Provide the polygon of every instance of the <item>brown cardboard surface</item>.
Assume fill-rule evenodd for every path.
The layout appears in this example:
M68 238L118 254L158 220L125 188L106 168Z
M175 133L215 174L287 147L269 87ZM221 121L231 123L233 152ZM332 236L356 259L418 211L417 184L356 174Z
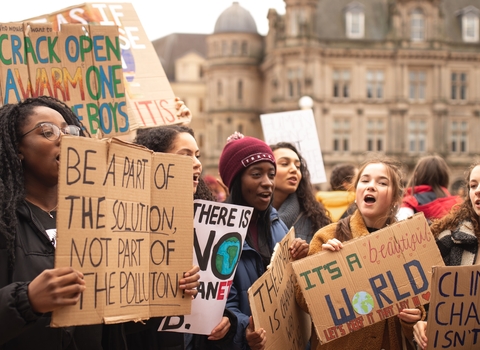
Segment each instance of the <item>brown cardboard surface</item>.
M480 348L480 317L479 313L480 301L480 265L474 265L472 266L437 266L433 267L431 302L429 308L427 334L428 341L426 350L451 348L460 349L476 349Z
M413 308L430 302L431 266L445 265L423 214L419 212L411 218L397 223L371 234L344 243L344 248L338 252L324 251L292 263L298 281L306 300L316 331L321 343L328 342L398 314L403 308Z
M37 17L29 20L46 20L53 23L54 28L58 28L62 23L93 23L103 26L118 26L122 55L122 64L124 76L130 130L159 125L175 124L186 121L177 117L174 101L175 97L159 59L143 28L132 4L128 3L99 3L85 3L69 7L47 15Z
M288 247L295 238L295 232L293 226L288 233L280 243L276 245L270 264L267 270L248 290L248 295L255 326L255 329L265 328L267 340L265 349L286 350L304 350L310 336L311 324L310 318L297 304L295 298L295 287L296 279L293 271Z
M22 22L16 23L0 24L0 34L3 35L0 71L0 105L4 103L13 103L31 97L46 95L60 99L72 108L92 136L100 131L103 136L123 135L129 131L127 115L127 104L125 95L121 65L120 42L118 36L118 28L114 26L100 26L84 24L64 25L58 33L50 23L40 24Z
M83 273L87 288L77 305L54 310L51 326L56 327L104 323L113 323L146 319L157 316L190 314L191 298L185 298L177 283L192 266L193 215L192 182L192 167L190 158L171 154L154 153L145 148L115 139L101 140L66 136L62 139L59 181L59 199L57 213L57 243L54 267L71 266Z

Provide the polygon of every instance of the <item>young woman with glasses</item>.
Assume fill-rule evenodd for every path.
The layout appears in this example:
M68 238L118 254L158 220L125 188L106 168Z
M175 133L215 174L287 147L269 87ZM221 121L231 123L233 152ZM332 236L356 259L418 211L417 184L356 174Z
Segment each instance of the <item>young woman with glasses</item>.
M67 105L53 98L37 97L0 107L0 349L103 349L126 349L125 337L112 331L105 335L107 327L100 325L58 328L49 327L52 310L77 303L86 286L81 272L69 267L54 268L56 217L61 134L85 136L85 132L76 116ZM180 288L188 295L196 294L188 286L191 277L180 280Z

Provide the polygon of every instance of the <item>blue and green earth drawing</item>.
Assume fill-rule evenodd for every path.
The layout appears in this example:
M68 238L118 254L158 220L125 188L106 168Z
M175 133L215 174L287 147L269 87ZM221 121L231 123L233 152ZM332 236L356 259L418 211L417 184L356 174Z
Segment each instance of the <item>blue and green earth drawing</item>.
M217 271L222 275L229 277L234 271L240 256L242 242L238 237L234 236L225 240L218 248L216 255L215 262Z
M364 291L360 291L355 294L352 300L352 305L356 313L363 315L369 314L373 309L374 307L374 301L371 295L368 293Z

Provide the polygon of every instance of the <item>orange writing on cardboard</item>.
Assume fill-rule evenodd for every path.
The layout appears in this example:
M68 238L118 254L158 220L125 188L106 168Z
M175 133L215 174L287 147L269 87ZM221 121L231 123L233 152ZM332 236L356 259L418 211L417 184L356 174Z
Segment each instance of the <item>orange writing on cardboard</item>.
M129 123L121 63L121 53L117 27L75 24L62 26L62 31L55 31L51 24L21 23L0 24L1 51L0 58L0 104L13 103L31 97L35 97L44 95L54 97L66 103L77 115L91 135L111 136L126 134L129 130Z
M85 3L69 7L50 14L30 19L36 21L47 21L53 23L54 28L59 28L65 23L96 24L103 26L118 26L121 54L121 62L124 80L127 103L127 111L130 123L130 130L141 128L189 122L189 119L179 117L175 108L175 96L158 57L144 30L132 4L128 3L103 3Z

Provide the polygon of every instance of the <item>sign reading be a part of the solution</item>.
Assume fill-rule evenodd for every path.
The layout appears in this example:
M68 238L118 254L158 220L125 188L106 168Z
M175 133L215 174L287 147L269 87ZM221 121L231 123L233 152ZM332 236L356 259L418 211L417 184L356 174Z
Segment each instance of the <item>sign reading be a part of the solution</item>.
M113 323L146 319L150 317L190 313L191 297L185 297L179 286L179 281L192 266L192 245L193 237L192 164L190 158L171 154L155 153L145 148L115 139L101 140L66 136L62 138L57 219L57 241L55 259L55 267L71 266L83 273L87 288L76 305L54 310L51 325L57 327L105 323Z
M418 213L412 217L370 234L347 242L339 252L324 251L292 263L293 267L309 309L316 331L321 343L329 342L396 315L404 308L413 308L430 302L431 274L431 266L444 264L441 256L423 213Z

